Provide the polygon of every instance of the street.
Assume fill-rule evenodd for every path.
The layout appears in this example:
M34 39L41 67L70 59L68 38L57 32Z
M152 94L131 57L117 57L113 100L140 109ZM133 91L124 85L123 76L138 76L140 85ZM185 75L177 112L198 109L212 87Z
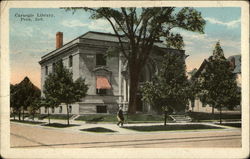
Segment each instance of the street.
M187 131L155 132L151 133L147 132L141 133L136 133L133 131L128 131L125 133L93 133L81 132L77 127L69 129L67 128L50 128L46 127L15 123L11 122L11 147L14 148L62 148L60 147L69 148L179 148L183 147L188 148L207 148L211 147L215 148L224 147L222 148L229 147L233 148L237 147L241 147L241 129L235 128L212 130ZM106 124L106 127L114 127L114 124ZM116 127L116 129L121 129L123 128Z

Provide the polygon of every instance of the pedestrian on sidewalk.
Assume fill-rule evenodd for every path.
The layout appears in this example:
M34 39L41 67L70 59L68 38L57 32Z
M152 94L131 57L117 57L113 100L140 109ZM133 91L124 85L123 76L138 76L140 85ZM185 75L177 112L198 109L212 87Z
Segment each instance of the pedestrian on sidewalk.
M123 107L119 107L119 109L117 113L117 117L118 121L117 125L119 126L121 123L121 127L123 127L124 119L122 108Z

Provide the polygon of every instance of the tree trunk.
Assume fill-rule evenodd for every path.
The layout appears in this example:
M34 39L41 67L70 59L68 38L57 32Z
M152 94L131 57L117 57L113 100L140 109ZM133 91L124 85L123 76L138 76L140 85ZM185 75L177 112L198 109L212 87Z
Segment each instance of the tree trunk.
M69 107L68 109L68 104L66 104L67 110L67 124L69 127L69 109L68 111Z
M214 121L214 106L212 106L212 118Z
M20 122L21 119L21 110L18 110L18 116Z
M128 113L131 114L135 114L136 112L136 106L137 96L139 81L139 77L140 73L138 68L133 67L129 67L133 70L130 70L130 78L129 76L130 80L130 88L129 92L130 92L129 100Z
M167 113L168 112L164 111L164 126L166 126L167 120Z
M33 113L33 120L34 122L35 114L35 113Z
M220 124L222 124L222 113L221 104L220 107Z
M50 118L49 107L48 109L48 116L49 126L50 124Z
M13 113L14 119L15 121L15 113Z
M24 121L24 107L22 110L22 118L23 116L22 120Z

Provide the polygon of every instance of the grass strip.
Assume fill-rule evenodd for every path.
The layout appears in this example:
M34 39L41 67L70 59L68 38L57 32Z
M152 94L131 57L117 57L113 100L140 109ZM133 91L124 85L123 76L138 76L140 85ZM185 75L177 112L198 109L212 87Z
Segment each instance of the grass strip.
M97 133L103 133L116 132L116 131L109 129L101 127L94 127L94 128L80 129L80 131L94 132Z
M10 120L10 121L19 123L32 124L36 125L40 124L44 124L46 122L35 121L31 121L23 120L25 121L19 120L21 121L17 120Z
M149 131L149 132L156 131L167 131L184 130L191 130L208 129L222 129L224 128L214 126L199 124L185 124L181 125L177 124L179 125L165 125L167 126L161 125L145 126L127 126L123 127L123 128L132 130L144 132Z
M216 124L218 125L229 126L239 128L241 128L241 123L223 123L221 124Z
M64 128L76 126L80 126L81 125L74 124L66 125L68 124L55 123L51 123L49 124L45 124L41 126L45 126L58 128Z

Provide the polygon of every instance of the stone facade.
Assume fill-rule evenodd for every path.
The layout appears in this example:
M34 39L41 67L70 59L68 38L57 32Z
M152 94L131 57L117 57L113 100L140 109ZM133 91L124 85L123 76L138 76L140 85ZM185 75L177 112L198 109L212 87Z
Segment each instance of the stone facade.
M105 54L110 47L118 46L118 40L116 36L111 34L95 32L88 32L83 35L47 54L42 57L40 62L41 68L41 87L43 90L43 85L48 74L53 72L53 63L55 63L59 60L63 61L64 66L72 71L74 80L80 77L85 78L85 81L89 88L86 96L79 102L72 104L70 114L75 114L115 113L118 109L120 104L126 112L129 96L129 83L128 78L126 75L126 62L119 52L116 57L107 58L105 64L98 64L98 58ZM111 89L107 89L104 94L99 94L96 85L98 75L106 78L111 86ZM154 64L149 64L144 68L144 72L143 76L144 80L150 80L154 72L156 72ZM66 114L66 107L62 104L60 107L54 108L52 114ZM164 45L158 43L157 46L168 52L179 53L184 53L184 51L164 48ZM150 106L144 104L139 111L146 112L150 112L151 110ZM60 41L55 43L57 47L61 40L62 42L62 33L61 36L57 36L56 40ZM43 114L48 112L42 107L40 111Z

